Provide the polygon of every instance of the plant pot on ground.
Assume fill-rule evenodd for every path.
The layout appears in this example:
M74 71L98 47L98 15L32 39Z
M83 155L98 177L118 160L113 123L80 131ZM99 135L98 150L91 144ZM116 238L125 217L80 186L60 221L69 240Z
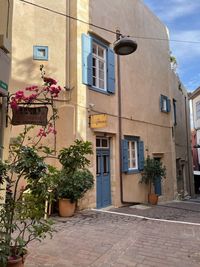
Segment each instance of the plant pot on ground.
M161 179L166 178L166 168L161 161L155 159L148 156L145 160L144 164L144 168L142 173L142 177L141 178L140 183L144 183L148 185L148 201L149 203L154 205L157 204L158 200L158 195L155 194L153 188L155 188L155 185L158 178Z
M92 154L92 146L90 142L86 141L86 142L79 140L75 140L75 144L67 148L61 150L58 157L61 164L62 164L62 168L60 172L58 180L57 195L59 199L59 215L65 217L72 216L74 213L77 201L82 198L89 189L91 189L94 183L93 176L90 171L86 167L91 163L87 158L87 156Z

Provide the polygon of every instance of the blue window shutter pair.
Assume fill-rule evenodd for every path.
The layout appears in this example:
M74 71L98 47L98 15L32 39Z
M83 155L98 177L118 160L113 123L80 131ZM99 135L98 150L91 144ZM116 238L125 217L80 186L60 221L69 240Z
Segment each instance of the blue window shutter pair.
M82 34L82 82L88 86L92 86L92 37L88 35L84 34ZM113 50L108 47L107 50L107 91L110 93L115 93L115 58Z
M123 139L121 144L122 154L122 172L128 172L128 140L124 139ZM141 171L144 169L144 142L142 141L138 141L138 170Z

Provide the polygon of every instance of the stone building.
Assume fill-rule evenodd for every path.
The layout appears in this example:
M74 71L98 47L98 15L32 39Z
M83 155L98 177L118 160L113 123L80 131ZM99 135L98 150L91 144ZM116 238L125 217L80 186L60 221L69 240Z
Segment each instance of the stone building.
M15 1L13 21L12 66L11 91L33 84L37 84L39 80L39 65L44 64L48 75L56 78L65 89L56 103L59 113L59 119L57 123L57 150L71 144L77 138L92 141L94 154L91 158L91 170L95 177L95 187L80 203L81 207L103 207L111 205L119 206L124 203L147 202L147 186L139 183L143 167L144 159L149 155L163 162L167 169L167 178L157 185L155 189L160 196L159 201L172 200L177 194L176 163L179 151L175 150L173 113L172 109L174 94L173 90L178 84L171 76L169 44L168 39L168 32L165 25L147 8L141 0L71 0L64 1L42 0L38 1L34 0L30 3L21 1ZM113 53L113 44L116 40L116 29L124 35L129 35L139 44L136 52L130 55L119 57ZM188 153L189 144L183 147L184 153ZM18 127L13 127L12 136L18 131ZM182 119L181 123L184 129L186 121ZM167 40L161 42L157 38ZM177 119L179 111L177 104ZM185 142L184 137L180 142ZM51 144L51 138L47 140ZM185 179L189 179L186 174Z

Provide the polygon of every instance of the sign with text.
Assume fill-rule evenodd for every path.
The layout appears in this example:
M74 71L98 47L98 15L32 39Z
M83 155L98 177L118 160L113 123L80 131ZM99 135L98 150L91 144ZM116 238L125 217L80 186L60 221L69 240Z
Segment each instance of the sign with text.
M46 106L38 107L24 107L20 106L19 108L15 110L13 108L12 113L13 111L11 123L13 125L25 125L23 124L39 125L46 126L47 124L47 119L48 109Z
M102 128L107 127L107 115L105 114L98 114L96 115L91 115L90 118L90 127L93 128Z
M0 94L5 95L9 94L8 93L8 85L4 82L1 80L0 81Z

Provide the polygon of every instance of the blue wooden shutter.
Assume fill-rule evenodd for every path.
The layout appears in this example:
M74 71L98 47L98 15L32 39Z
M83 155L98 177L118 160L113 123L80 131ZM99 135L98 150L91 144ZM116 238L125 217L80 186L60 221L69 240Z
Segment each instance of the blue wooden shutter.
M161 183L161 178L159 177L157 177L155 181L154 187L155 193L155 194L160 195L162 194Z
M160 98L160 111L164 110L163 109L163 95L161 95Z
M170 112L171 110L171 103L170 99L167 99L167 112Z
M143 141L139 141L138 144L138 168L141 172L144 168L144 143Z
M121 158L122 162L122 172L127 172L128 170L128 141L124 139L123 141L122 139L122 149L121 147L122 151L122 160Z
M108 70L107 68L107 91L110 93L115 93L115 57L114 53L112 49L108 48L108 53L107 60L108 58L107 66Z
M92 38L89 36L85 34L82 34L82 82L87 85L92 85Z

